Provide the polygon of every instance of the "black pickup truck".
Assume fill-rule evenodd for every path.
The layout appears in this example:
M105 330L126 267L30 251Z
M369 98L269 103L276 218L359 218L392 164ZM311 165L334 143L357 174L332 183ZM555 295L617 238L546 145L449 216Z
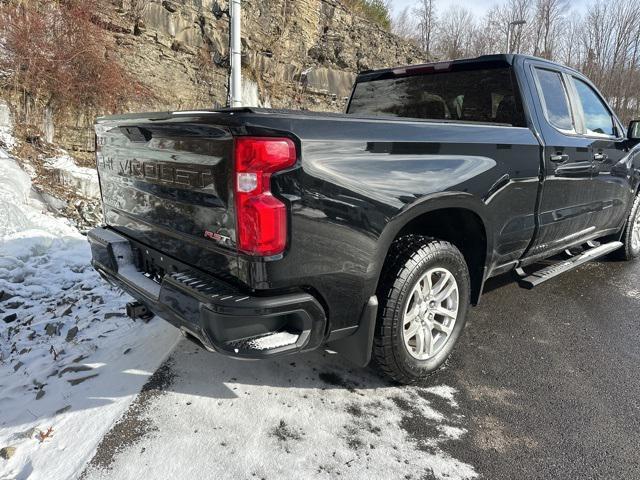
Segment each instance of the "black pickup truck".
M368 71L359 74L345 115L248 108L109 116L97 119L97 159L106 225L89 233L95 269L137 299L127 306L131 317L158 314L205 348L240 358L264 358L323 348L339 352L361 366L373 358L384 373L400 382L416 382L443 364L463 330L469 305L478 304L486 279L513 270L523 286L529 288L589 260L609 253L628 260L640 255L640 146L640 123L634 122L626 130L593 84L576 70L536 58L516 55L494 55L465 60Z

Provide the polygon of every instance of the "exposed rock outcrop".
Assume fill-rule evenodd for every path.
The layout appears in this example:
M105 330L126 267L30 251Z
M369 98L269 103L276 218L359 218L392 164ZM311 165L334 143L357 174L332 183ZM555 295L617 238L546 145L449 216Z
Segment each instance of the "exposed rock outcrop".
M250 103L281 108L301 108L336 111L343 110L356 73L365 69L424 61L424 55L419 49L349 11L338 0L243 0L243 61L246 97ZM229 56L229 32L228 1L214 0L150 0L137 27L128 11L128 1L114 2L113 8L98 13L115 41L115 47L104 53L120 61L132 73L148 85L156 98L132 103L127 110L172 110L222 106L226 105ZM56 119L55 139L68 149L90 149L94 137L87 127L93 119L80 116Z

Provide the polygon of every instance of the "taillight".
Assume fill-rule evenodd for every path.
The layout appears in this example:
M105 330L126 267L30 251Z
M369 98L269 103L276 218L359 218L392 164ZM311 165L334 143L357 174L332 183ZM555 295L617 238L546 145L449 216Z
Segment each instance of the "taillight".
M237 229L237 245L239 250L252 255L263 256L272 256L283 252L286 246L287 234L287 212L285 204L273 196L270 190L270 180L272 173L294 166L296 159L296 145L288 138L254 137L237 137L235 141L235 167L236 171L235 186Z

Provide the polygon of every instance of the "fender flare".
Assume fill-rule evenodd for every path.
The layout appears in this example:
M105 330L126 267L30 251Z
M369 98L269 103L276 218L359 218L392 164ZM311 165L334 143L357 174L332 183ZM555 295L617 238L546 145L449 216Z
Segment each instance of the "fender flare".
M424 214L440 210L456 208L469 211L479 218L485 230L486 240L485 262L483 276L483 282L486 275L486 266L490 264L493 256L494 234L490 217L486 204L479 198L472 194L464 192L442 192L425 196L412 203L407 205L390 220L379 237L374 255L374 261L370 267L371 283L370 291L367 296L374 295L384 263L391 245L401 230L413 220Z

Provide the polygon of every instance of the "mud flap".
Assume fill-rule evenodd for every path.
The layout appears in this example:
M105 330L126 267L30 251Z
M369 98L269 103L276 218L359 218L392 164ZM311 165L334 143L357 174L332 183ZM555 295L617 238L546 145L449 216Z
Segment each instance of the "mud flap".
M332 342L328 344L330 348L344 357L351 362L358 366L363 367L367 365L371 360L378 306L378 301L375 295L370 298L363 311L360 320L358 329L352 335Z

